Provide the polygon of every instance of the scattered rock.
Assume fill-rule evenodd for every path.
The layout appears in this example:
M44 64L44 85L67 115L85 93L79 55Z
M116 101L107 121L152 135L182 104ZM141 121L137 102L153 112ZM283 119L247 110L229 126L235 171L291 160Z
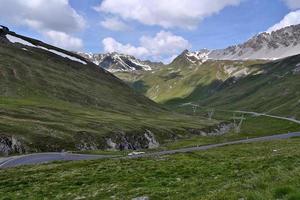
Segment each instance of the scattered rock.
M154 134L149 130L146 130L146 133L144 135L149 142L148 147L150 149L151 149L159 147L159 143L155 138Z
M108 149L123 150L133 150L142 149L155 148L159 147L159 143L156 139L154 134L149 130L145 129L144 133L136 133L138 132L130 133L120 132L116 134L112 137L106 139L106 144L108 148Z
M75 144L75 148L81 151L88 150L94 150L101 149L100 142L97 142L96 138L91 134L87 132L83 131L79 132L77 132L75 136L74 135L76 141L80 141L79 142Z
M132 198L132 200L149 200L149 197L147 196L142 196L140 197Z
M116 150L117 144L113 142L111 138L108 138L106 141L106 142L110 149Z
M25 153L26 151L26 147L22 144L23 143L19 140L14 136L12 136L0 135L0 155L8 155L14 153Z
M293 74L300 74L300 62L294 70L293 69Z
M227 133L232 129L233 129L234 126L231 122L230 124L226 123L222 123L216 126L208 127L201 130L192 129L188 129L190 133L203 136L216 136L223 135Z

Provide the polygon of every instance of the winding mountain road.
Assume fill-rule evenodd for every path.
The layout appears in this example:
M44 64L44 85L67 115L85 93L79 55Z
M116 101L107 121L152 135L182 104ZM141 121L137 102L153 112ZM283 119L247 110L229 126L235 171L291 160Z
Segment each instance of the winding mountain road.
M86 160L99 159L108 158L112 158L116 156L110 155L99 155L79 154L75 154L63 152L64 153L54 152L50 152L48 153L39 153L31 154L16 156L9 157L0 159L0 169L2 168L6 168L13 167L21 165L36 164L46 163L56 161L67 161Z
M156 152L142 154L130 156L126 156L104 155L75 154L69 153L38 153L18 156L14 156L5 158L0 158L0 169L14 167L22 165L39 164L43 163L47 163L55 161L65 161L88 160L98 159L113 158L120 158L125 159L146 157L167 155L172 154L179 153L183 153L197 151L206 150L218 147L237 144L250 143L275 140L282 139L286 139L294 137L300 137L300 132L293 133L281 134L248 139L240 140L222 143L216 144L207 145L195 147L184 148L173 150L168 150Z
M251 114L257 116L264 116L273 118L285 120L300 124L300 120L299 120L292 118L284 117L273 115L262 113L253 112L249 111L233 111L237 113Z

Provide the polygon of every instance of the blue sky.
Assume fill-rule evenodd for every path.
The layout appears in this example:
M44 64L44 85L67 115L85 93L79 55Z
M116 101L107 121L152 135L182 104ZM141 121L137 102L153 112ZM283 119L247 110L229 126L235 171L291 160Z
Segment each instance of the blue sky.
M67 49L98 53L103 52L116 51L134 55L143 59L162 60L166 61L186 48L193 50L205 48L211 49L222 48L243 42L256 34L267 30L276 24L278 29L287 25L300 23L300 0L180 0L103 0L49 0L46 5L44 0L33 0L25 3L20 0L0 0L0 23L6 25L18 33L34 37ZM288 14L292 12L296 13L290 18ZM283 20L286 15L288 19Z

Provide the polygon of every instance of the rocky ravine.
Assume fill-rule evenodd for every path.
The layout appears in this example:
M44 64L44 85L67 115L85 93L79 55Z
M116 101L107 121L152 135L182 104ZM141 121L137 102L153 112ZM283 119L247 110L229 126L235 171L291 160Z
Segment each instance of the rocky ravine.
M161 146L159 145L165 141L160 141L151 130L145 129L144 131L128 133L122 131L117 133L111 134L111 137L97 138L92 136L87 133L80 133L80 138L76 141L70 141L68 146L74 146L70 149L67 149L63 146L57 146L57 144L50 144L45 147L32 146L30 142L26 141L21 138L17 136L8 136L4 134L0 135L0 155L20 154L34 152L39 152L48 151L59 152L65 150L73 150L77 151L92 150L128 150L151 149ZM223 135L227 133L233 128L232 124L224 123L218 124L220 125L205 128L200 130L192 129L188 129L188 132L192 135L206 136L210 136ZM180 136L175 136L178 134L171 133L174 140L180 139ZM185 138L190 136L182 136Z

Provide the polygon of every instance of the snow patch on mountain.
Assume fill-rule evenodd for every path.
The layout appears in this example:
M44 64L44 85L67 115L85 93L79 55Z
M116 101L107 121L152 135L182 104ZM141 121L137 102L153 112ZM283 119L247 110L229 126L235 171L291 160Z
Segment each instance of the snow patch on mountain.
M74 61L79 62L86 65L88 63L78 58L71 56L59 51L57 51L53 49L49 49L41 46L37 46L21 38L8 34L7 33L6 38L12 43L19 43L28 46L36 48L39 48L53 53L62 57L67 58ZM22 48L23 50L27 50L26 48Z
M207 60L208 60L208 56L210 52L209 50L200 50L202 51L189 52L185 55L189 58L194 58L194 63L196 59L196 61L202 60L200 61L204 62Z
M29 46L33 47L37 47L31 43L26 41L22 39L9 34L7 34L6 37L11 43L18 43Z
M141 65L139 66L143 67L144 70L149 71L153 69L148 65L141 63L137 62L136 60L130 59L131 62L137 65Z
M67 54L51 49L48 49L43 47L43 49L44 49L55 54L65 58L67 58L74 61L79 62L83 64L87 65L87 62L84 61L75 57L67 55Z

